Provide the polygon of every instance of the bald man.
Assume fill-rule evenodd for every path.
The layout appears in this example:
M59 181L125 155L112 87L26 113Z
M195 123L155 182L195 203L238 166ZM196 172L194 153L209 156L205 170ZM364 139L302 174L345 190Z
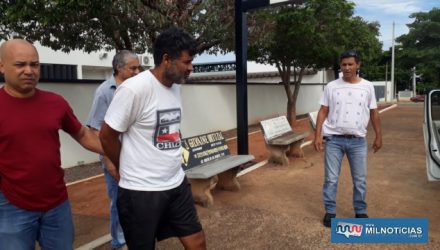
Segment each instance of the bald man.
M64 181L64 172L61 166L60 153L59 128L69 134L85 148L94 152L103 153L98 137L92 131L81 124L64 98L56 94L38 89L37 85L40 74L39 56L36 48L25 40L15 39L4 42L0 47L0 73L4 74L5 84L0 90L0 245L1 250L21 250L35 249L35 244L37 240L43 250L73 249L74 231L70 206Z

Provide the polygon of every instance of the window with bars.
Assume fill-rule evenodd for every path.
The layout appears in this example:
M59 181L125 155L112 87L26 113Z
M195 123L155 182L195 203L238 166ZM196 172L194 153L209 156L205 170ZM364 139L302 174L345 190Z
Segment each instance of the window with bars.
M69 81L76 80L78 79L77 74L77 65L59 64L49 64L44 63L40 64L40 81ZM4 82L4 78L0 73L0 82Z

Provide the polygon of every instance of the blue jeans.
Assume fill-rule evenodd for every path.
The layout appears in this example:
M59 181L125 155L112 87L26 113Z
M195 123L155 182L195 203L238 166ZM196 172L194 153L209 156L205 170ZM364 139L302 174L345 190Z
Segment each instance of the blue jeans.
M110 207L110 221L111 233L112 239L111 244L113 248L117 248L121 247L125 245L125 240L122 228L120 224L119 219L117 208L117 202L118 184L115 179L111 176L105 167L103 167L104 172L108 195L111 202Z
M13 205L9 202L0 190L0 250L34 250L36 241L39 241L42 250L73 250L74 232L71 210L69 201L67 200L56 207L45 212L35 212L24 210Z
M325 148L325 157L324 161L325 173L325 178L323 188L323 199L326 212L336 214L336 196L339 176L341 169L341 163L345 153L347 156L350 167L353 184L353 206L356 214L362 214L366 213L367 206L366 201L366 195L367 151L367 144L365 138L361 137L353 138L349 138L331 136L326 137Z

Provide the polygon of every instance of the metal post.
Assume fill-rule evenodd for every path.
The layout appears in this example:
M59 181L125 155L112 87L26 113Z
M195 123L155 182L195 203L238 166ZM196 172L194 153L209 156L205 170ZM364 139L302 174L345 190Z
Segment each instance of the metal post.
M417 93L416 92L416 67L413 67L412 70L412 82L413 96L415 97Z
M385 77L385 102L388 102L389 97L388 99L390 92L389 94L388 85L388 75L387 77L388 71L388 61L386 62Z
M235 37L236 69L236 95L237 117L237 154L248 154L248 110L247 87L247 44L248 40L247 27L247 11L272 5L279 5L288 3L297 4L303 3L305 1L303 0L235 0Z
M236 96L237 118L237 154L248 154L248 111L247 88L247 20L247 16L243 6L243 0L235 0L235 33L236 71Z
M391 66L391 93L393 94L392 99L393 101L396 96L394 94L396 90L395 83L394 74L395 74L394 70L395 72L395 24L393 21L392 36L392 49Z

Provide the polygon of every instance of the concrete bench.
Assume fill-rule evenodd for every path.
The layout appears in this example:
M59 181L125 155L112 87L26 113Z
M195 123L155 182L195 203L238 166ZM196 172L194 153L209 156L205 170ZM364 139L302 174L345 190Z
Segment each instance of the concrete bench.
M272 119L264 120L260 122L266 143L266 145L271 154L269 161L277 164L288 165L289 161L287 155L295 157L304 157L304 154L302 150L301 145L304 140L308 135L308 132L298 133L294 133L287 120L286 116L280 116Z
M314 129L312 130L316 130L316 126L318 113L320 111L315 111L308 113L311 125L311 127Z
M250 155L231 155L228 147L221 131L211 133L182 139L182 153L183 159L182 166L191 184L192 191L195 202L205 207L212 205L214 201L211 190L216 187L225 190L232 191L236 191L240 190L240 185L237 178L237 174L241 166L254 160L254 156Z

